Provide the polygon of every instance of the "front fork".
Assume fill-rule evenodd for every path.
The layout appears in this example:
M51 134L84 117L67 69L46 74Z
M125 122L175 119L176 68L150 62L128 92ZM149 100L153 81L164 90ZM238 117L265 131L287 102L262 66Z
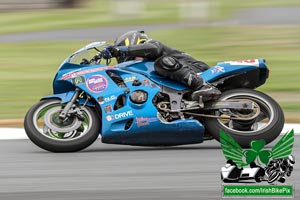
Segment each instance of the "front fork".
M69 101L61 112L59 116L59 117L61 120L65 120L67 116L67 115L77 99L79 97L80 93L81 90L77 88L76 87L75 92L73 96L70 101Z

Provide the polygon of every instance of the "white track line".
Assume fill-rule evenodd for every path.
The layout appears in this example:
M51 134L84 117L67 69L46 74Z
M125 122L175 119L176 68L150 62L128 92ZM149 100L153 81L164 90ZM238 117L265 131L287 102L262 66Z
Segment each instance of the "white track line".
M0 140L4 140L21 139L28 139L27 135L26 134L24 129L22 128L0 128ZM282 133L286 133L294 129L294 133L296 134L300 134L300 124L285 124L284 128L283 129Z

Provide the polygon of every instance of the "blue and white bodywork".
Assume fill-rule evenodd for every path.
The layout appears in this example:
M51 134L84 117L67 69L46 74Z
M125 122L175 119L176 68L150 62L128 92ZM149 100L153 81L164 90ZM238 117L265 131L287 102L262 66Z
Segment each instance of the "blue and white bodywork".
M224 109L224 105L207 103L208 107L201 111L199 105L193 107L197 102L190 101L189 97L192 91L187 86L158 75L154 70L154 62L136 60L114 65L109 65L108 59L106 64L100 64L100 60L95 62L95 54L100 55L101 51L97 48L104 46L105 42L97 42L88 45L74 53L61 64L53 81L53 95L47 96L41 100L59 99L62 109L61 113L52 116L59 115L59 119L54 120L54 125L48 122L50 114L46 116L48 125L42 129L53 127L56 131L50 135L56 135L55 141L61 135L65 134L58 131L54 126L62 126L67 122L60 121L75 112L72 119L78 117L77 124L85 118L81 116L80 107L71 112L67 110L77 106L87 106L97 112L98 120L94 124L99 122L99 133L103 143L123 144L149 146L161 146L191 144L203 142L208 131L203 122L197 115L193 116L190 111L195 112L196 108L204 116L211 116L208 112ZM245 60L221 62L198 75L216 87L223 92L238 88L254 89L265 83L269 73L264 59ZM35 136L30 136L34 143L50 151L57 151L52 147L44 147ZM241 104L235 102L229 106L227 110L236 106L241 108ZM78 129L79 125L73 126L71 121L67 124ZM89 63L83 63L84 58ZM243 104L251 105L249 101ZM72 151L84 148L85 147L80 147ZM93 52L91 57L87 54ZM225 115L231 115L228 111ZM37 116L33 112L33 117ZM233 126L229 124L225 126Z

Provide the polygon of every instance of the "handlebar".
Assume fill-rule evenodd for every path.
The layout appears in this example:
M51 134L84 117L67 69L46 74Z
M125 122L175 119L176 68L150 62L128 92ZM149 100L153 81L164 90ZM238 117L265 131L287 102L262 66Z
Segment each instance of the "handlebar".
M106 60L106 65L109 65L111 62L111 58L113 57L110 51L106 48L104 48L101 52L99 49L95 48L93 48L99 52L90 60L86 60L88 59L83 58L80 64L100 64L102 59Z

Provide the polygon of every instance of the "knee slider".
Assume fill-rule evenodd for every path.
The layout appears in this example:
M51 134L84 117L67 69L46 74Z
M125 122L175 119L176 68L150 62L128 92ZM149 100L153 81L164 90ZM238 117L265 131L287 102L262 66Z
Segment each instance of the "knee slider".
M170 56L167 56L163 57L161 61L162 67L166 70L170 71L174 71L180 69L182 65L180 64L178 60Z

